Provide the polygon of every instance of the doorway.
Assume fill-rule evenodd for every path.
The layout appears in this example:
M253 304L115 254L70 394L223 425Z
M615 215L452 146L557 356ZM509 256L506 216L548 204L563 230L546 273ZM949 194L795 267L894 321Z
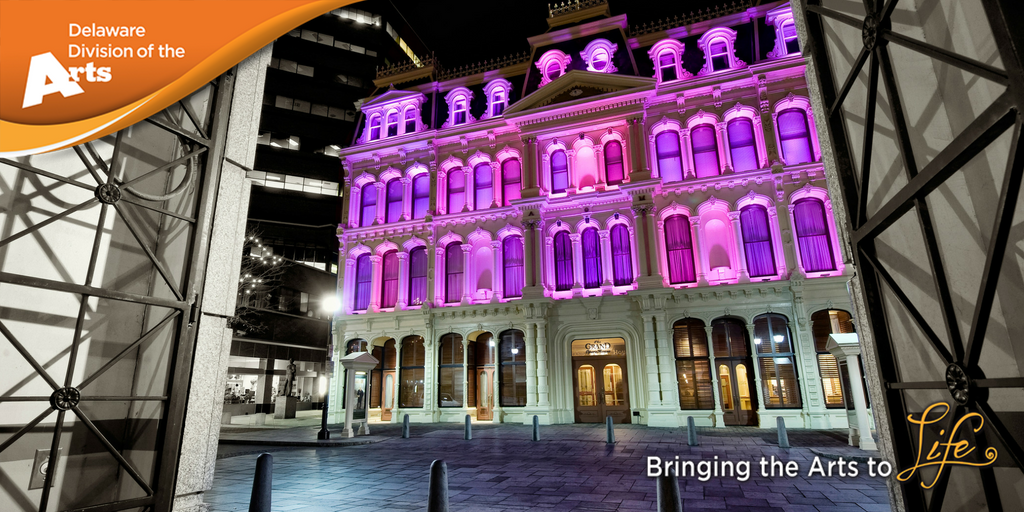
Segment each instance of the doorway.
M724 424L728 426L758 426L758 404L754 387L753 365L750 348L749 338L745 324L739 320L727 318L721 318L712 321L712 336L715 370L718 380L719 394Z
M478 373L477 400L477 419L481 421L488 421L493 420L493 413L494 395L493 391L494 373L493 367L490 368L480 369Z
M603 423L609 415L615 423L631 423L629 400L627 367L625 355L625 342L621 339L602 339L600 340L578 340L573 342L573 356L572 361L575 410L574 418L576 423Z

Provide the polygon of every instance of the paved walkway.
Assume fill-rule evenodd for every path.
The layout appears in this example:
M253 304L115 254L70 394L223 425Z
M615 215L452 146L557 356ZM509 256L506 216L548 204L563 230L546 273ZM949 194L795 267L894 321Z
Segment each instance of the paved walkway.
M885 479L868 477L864 462L859 464L860 474L854 478L806 476L817 451L827 471L830 455L878 457L878 453L847 448L845 431L788 431L792 449L778 449L774 430L738 428L716 429L700 428L700 447L687 447L685 429L667 429L630 425L616 425L616 445L606 445L604 425L571 425L541 426L541 442L530 442L530 426L474 424L473 441L465 441L461 424L412 425L412 439L400 439L400 425L371 425L372 444L332 447L274 446L273 511L290 512L379 511L425 510L430 461L446 460L453 511L604 510L656 510L656 483L646 475L649 455L672 461L750 461L750 480L713 476L703 482L695 476L678 479L685 510L889 512ZM212 490L206 498L213 511L247 511L256 459L261 440L315 438L317 428L300 427L292 429L253 429L249 434L233 429L225 433L238 439L251 436L253 445L222 445ZM781 461L796 461L801 469L797 477L762 477L759 460L774 456Z

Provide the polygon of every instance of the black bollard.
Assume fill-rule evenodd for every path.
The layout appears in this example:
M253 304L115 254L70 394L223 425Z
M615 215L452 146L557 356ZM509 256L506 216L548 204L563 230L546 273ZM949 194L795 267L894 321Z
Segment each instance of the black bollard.
M430 467L430 472L428 488L428 497L427 512L449 512L448 486L447 471L445 462L441 460L434 460Z
M688 446L698 446L699 444L695 425L693 417L689 416L687 420Z
M615 444L615 437L612 417L607 415L606 419L607 441L608 444Z
M249 512L270 512L271 508L272 494L273 455L266 453L262 453L257 459L255 474L249 508Z
M678 485L678 478L675 476L671 476L666 473L657 478L657 512L682 512L682 505Z
M472 434L471 417L468 413L465 417L465 427L464 440L472 440Z
M408 439L410 435L410 422L409 415L405 414L403 419L402 436L403 439Z
M780 417L777 417L778 437L778 443L780 448L790 448L790 446L786 429L784 418Z
M540 441L539 428L539 419L537 415L533 415L533 424L532 441Z

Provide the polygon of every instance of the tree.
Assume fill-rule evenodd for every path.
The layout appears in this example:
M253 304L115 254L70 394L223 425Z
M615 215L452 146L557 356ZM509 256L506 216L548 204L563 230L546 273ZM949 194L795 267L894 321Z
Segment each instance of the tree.
M281 277L292 263L281 256L272 254L272 249L263 245L260 240L260 233L250 230L246 235L243 247L243 256L238 284L238 293L235 313L229 322L231 327L238 331L257 333L266 330L267 326L263 324L261 312L272 308L273 292L279 286Z

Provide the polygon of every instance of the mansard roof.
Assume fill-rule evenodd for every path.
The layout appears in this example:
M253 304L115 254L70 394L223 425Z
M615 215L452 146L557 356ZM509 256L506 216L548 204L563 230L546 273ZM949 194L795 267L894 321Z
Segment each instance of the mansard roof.
M654 78L632 76L619 74L597 73L578 70L572 70L567 73L528 95L509 107L504 114L506 116L559 103L575 102L584 99L605 94L649 87L653 87L657 83Z

